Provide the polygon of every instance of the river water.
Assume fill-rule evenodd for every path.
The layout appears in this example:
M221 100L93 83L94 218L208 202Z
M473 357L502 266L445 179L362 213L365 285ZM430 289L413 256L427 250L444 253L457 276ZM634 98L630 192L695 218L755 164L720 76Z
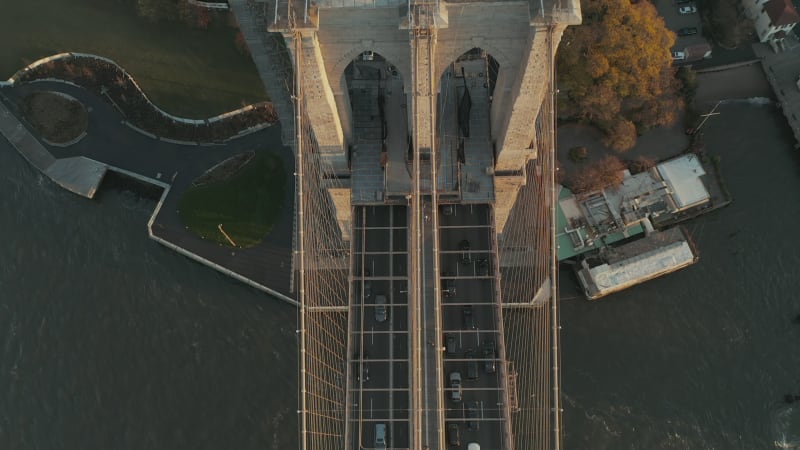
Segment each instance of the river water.
M36 172L4 140L0 139L0 352L0 450L61 449L188 449L288 449L297 447L296 389L297 369L294 308L207 269L147 239L146 224L155 203L126 192L107 191L91 202L64 191Z
M126 192L104 191L96 201L87 201L61 190L35 172L4 141L0 143L0 387L0 449L297 449L296 386L297 369L294 309L197 264L146 239L145 225L154 204ZM796 231L800 222L800 162L782 116L774 107L739 103L727 104L704 126L709 147L722 156L722 167L735 204L690 223L702 260L693 267L593 303L580 300L571 274L562 272L562 379L564 398L564 443L566 449L774 449L776 439L791 441L800 429L793 405L783 403L784 393L800 394L800 326L792 321L800 311L800 240Z

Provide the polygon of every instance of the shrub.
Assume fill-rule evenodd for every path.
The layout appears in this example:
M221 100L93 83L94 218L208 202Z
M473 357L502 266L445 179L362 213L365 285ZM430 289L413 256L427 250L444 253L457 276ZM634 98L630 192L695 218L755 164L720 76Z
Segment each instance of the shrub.
M615 187L621 185L623 178L623 172L626 168L625 164L618 158L612 155L609 155L604 158L591 164L569 178L569 188L576 193L585 193L595 191L609 187Z

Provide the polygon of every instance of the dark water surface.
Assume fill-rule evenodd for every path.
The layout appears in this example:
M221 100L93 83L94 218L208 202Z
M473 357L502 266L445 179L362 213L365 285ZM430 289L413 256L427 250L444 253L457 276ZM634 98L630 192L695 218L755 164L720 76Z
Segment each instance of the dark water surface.
M148 241L144 228L153 204L122 192L105 192L98 201L83 200L42 179L3 141L0 145L0 397L0 449L297 449L295 310ZM774 449L777 429L790 435L799 428L775 424L797 419L782 395L800 392L800 326L791 322L800 311L800 164L782 115L772 107L738 103L728 105L705 125L708 145L722 156L722 167L736 203L688 225L702 254L700 262L691 268L593 303L569 298L578 296L571 274L562 272L562 358L565 449Z
M0 376L0 450L31 449L288 449L297 447L295 309L191 261L147 239L145 226L155 203L126 192L106 191L95 201L84 200L57 187L33 170L4 140L0 139Z
M783 403L784 393L800 394L800 325L792 322L800 309L800 159L783 117L776 108L737 102L721 107L722 114L709 120L704 127L708 149L722 156L722 170L735 202L728 207L687 224L701 253L701 260L692 267L598 301L562 300L562 349L565 449L775 449L777 414L789 413L788 420L796 422L796 414ZM562 298L578 295L571 274L561 272ZM797 437L800 426L780 426L782 431Z

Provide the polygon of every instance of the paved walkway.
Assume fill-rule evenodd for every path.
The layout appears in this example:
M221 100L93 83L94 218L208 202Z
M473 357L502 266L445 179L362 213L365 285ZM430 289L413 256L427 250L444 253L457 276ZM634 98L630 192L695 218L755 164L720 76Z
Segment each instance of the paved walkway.
M57 159L83 157L167 183L172 187L153 225L153 234L187 250L287 296L294 298L290 291L290 281L293 223L294 181L294 159L291 149L282 145L280 124L228 142L224 145L203 146L174 144L150 138L122 125L123 117L103 100L83 89L58 82L39 82L10 88L2 88L0 92L13 102L36 90L50 90L71 95L91 109L87 136L76 144L65 148L40 145ZM282 160L287 172L284 207L270 234L257 246L247 249L234 249L201 239L185 228L177 212L177 206L182 195L195 178L218 163L238 153L259 148L272 149ZM0 110L0 123L10 119ZM41 169L38 162L31 161L33 165Z

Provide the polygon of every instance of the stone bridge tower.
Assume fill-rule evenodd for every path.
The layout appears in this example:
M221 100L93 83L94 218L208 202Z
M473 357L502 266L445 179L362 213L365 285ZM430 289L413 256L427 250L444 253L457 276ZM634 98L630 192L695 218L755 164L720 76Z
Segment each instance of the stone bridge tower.
M392 64L395 73L402 81L406 104L411 105L412 51L408 29L411 7L406 0L289 0L231 0L230 4L239 21L271 98L277 103L282 124L291 124L288 83L274 81L276 76L286 78L285 62L274 56L274 36L281 32L290 53L302 48L302 80L307 112L319 150L345 187L345 191L331 192L339 223L345 238L349 237L350 201L346 190L354 175L350 155L359 148L359 139L354 132L359 118L349 95L358 86L348 86L347 71L353 61L379 57ZM490 84L487 143L484 147L488 161L481 172L493 176L496 231L501 234L520 187L526 183L525 163L536 157L535 126L547 87L546 82L551 68L549 39L559 40L566 26L580 23L580 0L462 1L433 0L431 21L436 30L435 57L432 62L435 88L455 61L471 53L483 55L488 61L485 82ZM295 45L294 39L302 39L301 45ZM408 117L408 128L415 122ZM459 189L467 189L466 182Z

